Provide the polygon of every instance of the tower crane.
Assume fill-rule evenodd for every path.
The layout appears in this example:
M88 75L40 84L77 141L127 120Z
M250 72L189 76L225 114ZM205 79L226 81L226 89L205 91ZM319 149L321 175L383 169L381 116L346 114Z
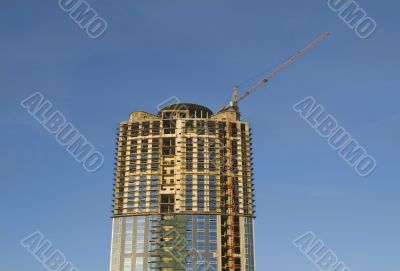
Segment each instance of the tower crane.
M237 257L236 252L237 242L235 234L237 231L235 224L235 218L234 216L236 203L235 200L235 194L236 178L235 173L232 168L233 166L233 156L232 152L233 144L232 120L228 120L227 131L227 136L226 147L228 151L228 159L226 160L227 172L227 189L226 193L227 199L226 205L228 206L228 217L227 221L228 235L227 247L228 251L227 256L227 262L223 269L231 271L236 270L240 270L236 265L236 259ZM298 58L323 41L330 33L328 32L323 33L316 39L288 59L253 85L242 95L238 97L237 92L237 88L235 85L232 98L229 104L222 108L218 113L230 110L239 112L238 103L258 89L266 84L271 79L279 73L281 72Z
M308 51L326 39L330 34L329 32L324 32L317 38L305 47L292 56L280 65L275 69L266 75L260 80L253 85L242 95L238 97L237 94L237 89L235 85L232 99L229 104L222 108L222 109L217 112L221 112L226 111L230 109L237 110L238 108L238 103L244 99L258 89L266 84L274 77L295 61L299 57L303 55Z

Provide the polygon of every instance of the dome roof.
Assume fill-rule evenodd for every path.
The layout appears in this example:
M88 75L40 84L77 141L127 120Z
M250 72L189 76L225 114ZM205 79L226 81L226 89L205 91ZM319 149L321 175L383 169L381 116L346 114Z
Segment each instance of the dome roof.
M190 103L175 103L177 104L173 104L163 107L158 113L158 115L161 115L163 111L184 111L189 110L189 115L193 117L201 117L206 118L207 116L209 117L213 115L213 112L208 108L204 106L198 104Z

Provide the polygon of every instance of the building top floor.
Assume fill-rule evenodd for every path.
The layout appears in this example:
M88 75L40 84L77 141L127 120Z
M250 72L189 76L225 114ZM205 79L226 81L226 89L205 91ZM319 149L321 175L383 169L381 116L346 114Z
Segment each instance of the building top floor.
M130 114L129 118L129 122L138 121L151 120L174 119L206 119L222 121L240 121L240 116L239 112L233 110L231 111L227 111L219 112L215 114L208 108L204 106L198 104L190 103L176 103L178 104L173 104L163 107L156 115L143 111L134 111Z

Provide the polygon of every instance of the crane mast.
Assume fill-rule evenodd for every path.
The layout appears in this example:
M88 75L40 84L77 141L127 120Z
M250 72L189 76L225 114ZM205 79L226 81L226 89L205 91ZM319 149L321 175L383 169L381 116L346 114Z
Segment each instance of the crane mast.
M226 106L217 112L225 111L231 108L236 110L238 107L238 103L254 92L256 90L263 86L279 73L281 72L298 58L303 55L308 51L326 39L330 34L329 32L324 32L317 38L305 47L299 51L277 67L277 68L272 71L265 76L248 89L244 94L237 98L236 90L236 86L235 88L233 97L230 103Z

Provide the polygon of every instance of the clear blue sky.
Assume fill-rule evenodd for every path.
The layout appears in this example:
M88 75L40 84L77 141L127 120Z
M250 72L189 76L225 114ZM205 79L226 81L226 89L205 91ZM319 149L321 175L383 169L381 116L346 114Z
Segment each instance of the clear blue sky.
M57 0L2 0L0 8L0 69L1 219L0 270L15 271L46 270L18 244L22 238L39 229L82 271L108 271L111 230L111 207L116 127L132 111L141 109L155 113L158 104L174 94L182 100L203 104L215 110L227 103L234 83L241 85L250 78L269 70L324 31L333 32L331 37L241 104L243 119L251 123L253 130L257 214L256 225L257 268L262 271L301 271L318 270L291 244L294 238L310 230L314 231L352 271L400 271L399 247L400 239L399 155L400 122L399 101L399 2L394 0L357 0L378 25L376 32L368 39L360 39L328 7L325 0L211 1L132 1L89 0L97 12L108 21L109 27L101 38L92 40L58 7ZM95 174L87 173L20 105L20 100L39 90L105 155L105 166ZM314 96L376 159L378 164L375 172L367 178L359 177L292 108L293 104L309 95Z

